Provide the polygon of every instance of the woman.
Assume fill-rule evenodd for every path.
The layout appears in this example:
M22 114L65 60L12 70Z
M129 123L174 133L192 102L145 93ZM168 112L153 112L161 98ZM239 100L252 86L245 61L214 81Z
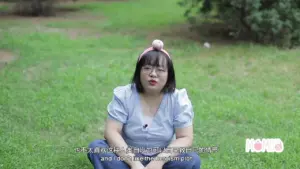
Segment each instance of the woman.
M159 40L154 40L151 47L147 49L139 56L133 78L132 83L125 86L120 86L114 89L112 101L108 104L108 118L106 123L104 135L105 140L94 140L88 147L94 151L92 153L88 153L88 157L95 169L199 169L201 163L198 154L194 152L182 152L183 149L192 146L193 138L193 120L194 114L191 102L185 89L180 90L176 89L175 74L172 61L170 55L163 48L163 42ZM180 146L181 152L178 151Z

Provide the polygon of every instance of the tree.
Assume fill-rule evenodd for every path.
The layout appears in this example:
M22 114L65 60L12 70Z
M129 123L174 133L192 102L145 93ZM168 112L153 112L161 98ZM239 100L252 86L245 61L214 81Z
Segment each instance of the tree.
M178 4L186 8L185 15L192 24L196 24L196 18L203 15L211 17L216 17L226 25L230 25L233 30L237 32L246 32L255 37L255 40L259 42L263 42L289 48L300 44L300 0L183 0ZM211 15L214 10L218 14L215 16ZM196 10L197 12L191 13Z

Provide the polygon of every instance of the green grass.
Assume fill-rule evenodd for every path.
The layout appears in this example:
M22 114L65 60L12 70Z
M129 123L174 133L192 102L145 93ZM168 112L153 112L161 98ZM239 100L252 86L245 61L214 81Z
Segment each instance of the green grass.
M76 153L74 148L87 146L92 140L103 137L103 126L106 115L106 107L112 97L112 90L117 86L127 84L132 76L138 54L151 43L146 35L183 22L182 14L184 10L176 6L176 2L169 0L135 1L126 2L75 4L85 14L80 18L66 21L46 19L38 24L52 28L84 28L98 31L101 37L91 37L83 36L73 39L63 31L35 31L36 24L23 20L3 21L0 25L0 49L11 50L19 58L0 70L0 169L25 168L76 168L85 169L92 168L85 153ZM233 45L229 44L217 45L214 41L212 49L203 49L201 43L170 37L158 37L165 41L166 49L171 51L175 66L178 88L186 88L194 106L195 116L195 147L219 146L219 152L210 154L201 152L202 169L245 168L262 168L279 169L299 168L300 136L300 66L299 49L285 51L270 47L244 43ZM245 153L245 138L282 138L285 149L283 153ZM103 16L103 20L96 17L85 18L89 16ZM134 34L133 29L139 32Z

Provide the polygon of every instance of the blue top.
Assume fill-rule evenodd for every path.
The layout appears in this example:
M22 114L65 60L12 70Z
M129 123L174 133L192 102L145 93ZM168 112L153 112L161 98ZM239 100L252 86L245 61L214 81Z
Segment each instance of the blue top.
M129 147L144 148L166 148L175 137L175 128L182 128L187 127L192 125L194 116L193 108L191 102L188 97L186 89L180 89L182 90L175 89L175 92L173 93L164 94L161 104L149 127L145 127L145 123L140 102L139 95L134 85L128 84L128 85L116 87L113 92L113 97L112 101L108 104L107 109L109 114L108 118L116 120L123 123L122 136L125 141Z

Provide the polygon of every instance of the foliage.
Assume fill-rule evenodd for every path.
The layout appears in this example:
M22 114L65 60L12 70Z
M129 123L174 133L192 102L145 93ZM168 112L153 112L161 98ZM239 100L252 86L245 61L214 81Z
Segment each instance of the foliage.
M291 47L300 44L300 0L183 0L178 4L187 8L184 15L186 16L191 23L195 24L196 18L204 14L211 17L213 11L217 11L217 18L237 32L245 32L250 33L250 36L254 35L255 41L273 44L283 47ZM197 9L197 12L191 12Z

